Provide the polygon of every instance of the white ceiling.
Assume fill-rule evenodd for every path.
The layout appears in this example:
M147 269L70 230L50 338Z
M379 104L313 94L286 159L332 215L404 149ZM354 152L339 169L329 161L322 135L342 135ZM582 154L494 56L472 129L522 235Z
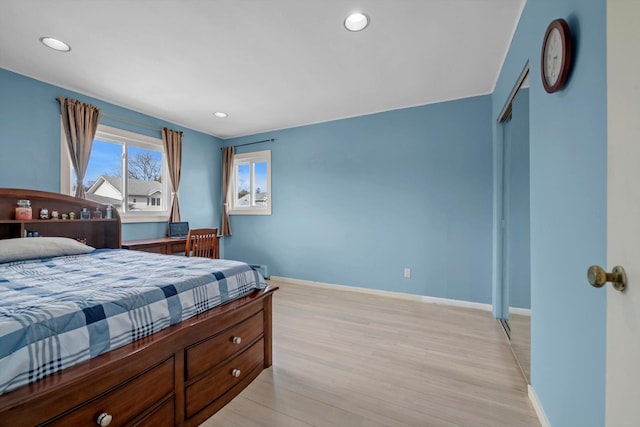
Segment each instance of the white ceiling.
M203 132L225 138L491 93L496 81L525 0L54 0L0 0L0 67ZM346 16L357 9L371 16L371 25L362 32L350 33L342 26ZM49 35L71 44L72 52L62 53L43 47L38 38ZM212 116L214 111L226 111L230 117L221 120Z

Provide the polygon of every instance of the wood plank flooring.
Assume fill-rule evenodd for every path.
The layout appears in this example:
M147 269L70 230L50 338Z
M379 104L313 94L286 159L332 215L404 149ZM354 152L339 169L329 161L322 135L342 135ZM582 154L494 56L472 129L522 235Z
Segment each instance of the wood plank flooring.
M204 423L201 427L251 427L328 426L351 427L406 426L456 426L527 427L540 425L528 399L526 385L500 327L490 313L478 310L452 307L340 290L272 282L281 288L274 296L274 366L264 372L245 390L223 409Z

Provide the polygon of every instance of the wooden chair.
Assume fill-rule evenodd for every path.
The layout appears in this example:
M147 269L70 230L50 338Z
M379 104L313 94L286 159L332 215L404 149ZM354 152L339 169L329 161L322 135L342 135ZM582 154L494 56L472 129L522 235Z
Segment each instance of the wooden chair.
M213 258L215 259L219 258L219 248L218 243L217 228L202 228L200 229L190 229L188 233L185 249L185 256Z

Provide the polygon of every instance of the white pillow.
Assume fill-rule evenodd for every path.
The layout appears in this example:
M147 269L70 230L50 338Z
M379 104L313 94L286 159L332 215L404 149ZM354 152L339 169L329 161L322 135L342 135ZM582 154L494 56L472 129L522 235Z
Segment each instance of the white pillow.
M0 240L0 263L60 256L85 254L96 250L92 247L81 243L73 239L60 237L35 237L33 238L17 238Z

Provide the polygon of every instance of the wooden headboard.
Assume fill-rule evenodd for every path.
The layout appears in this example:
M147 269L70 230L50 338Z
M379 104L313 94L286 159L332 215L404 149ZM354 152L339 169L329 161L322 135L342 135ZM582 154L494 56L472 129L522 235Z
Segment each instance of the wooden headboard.
M57 237L67 237L77 239L86 239L87 244L96 248L120 248L121 242L121 223L120 216L115 208L112 212L113 219L105 219L107 206L102 204L57 193L24 189L0 188L0 239L25 237L27 232L37 232L40 236ZM32 220L15 220L15 210L17 202L22 199L30 200L32 209ZM38 215L41 208L47 208L49 212L58 211L60 216L74 212L76 219L39 219ZM102 213L103 219L79 219L82 208L87 208L90 212L99 209Z

